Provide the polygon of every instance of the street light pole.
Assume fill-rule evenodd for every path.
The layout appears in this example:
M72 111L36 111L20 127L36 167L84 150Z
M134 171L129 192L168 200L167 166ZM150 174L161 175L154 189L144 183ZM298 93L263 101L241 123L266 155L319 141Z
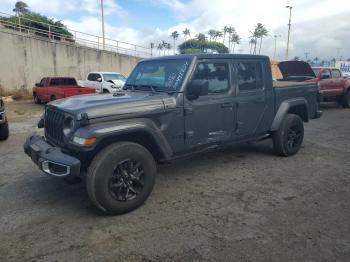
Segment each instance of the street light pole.
M291 6L287 6L285 7L289 9L289 16L288 31L287 45L286 54L286 60L288 60L289 52L289 44L290 36L291 20L291 11L293 7Z
M308 58L309 52L304 52L306 63Z
M105 49L105 27L104 12L104 7L103 0L101 0L101 8L102 24L102 37L103 49Z
M277 37L281 37L281 35L274 35L275 40L274 51L273 60L275 60L276 56L277 41Z

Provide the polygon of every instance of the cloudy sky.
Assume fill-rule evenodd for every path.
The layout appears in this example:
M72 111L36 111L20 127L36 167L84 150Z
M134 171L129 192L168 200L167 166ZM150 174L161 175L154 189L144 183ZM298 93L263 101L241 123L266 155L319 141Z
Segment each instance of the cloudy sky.
M284 6L293 5L290 50L290 57L298 56L304 58L307 51L310 58L330 59L334 57L350 58L350 5L349 0L216 0L120 0L104 0L106 19L106 34L110 38L146 46L151 42L157 43L163 40L173 43L170 37L171 32L175 30L182 32L184 28L189 28L193 37L200 32L206 32L210 29L220 30L226 25L235 27L242 40L236 51L243 53L250 53L248 44L250 32L258 21L263 23L269 31L269 36L263 41L262 53L272 56L274 48L274 35L280 35L277 40L277 57L283 59L285 55L289 11ZM100 0L24 0L32 10L63 21L69 28L101 36ZM16 1L10 0L1 0L1 12L10 13ZM179 44L184 40L182 36L178 40Z

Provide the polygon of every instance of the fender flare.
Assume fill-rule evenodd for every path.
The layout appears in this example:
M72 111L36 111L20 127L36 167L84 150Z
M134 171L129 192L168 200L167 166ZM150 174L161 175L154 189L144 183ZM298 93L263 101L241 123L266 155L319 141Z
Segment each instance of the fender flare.
M113 121L105 123L100 123L92 124L88 126L79 128L73 135L84 138L93 137L97 137L97 142L93 149L97 147L99 143L105 139L113 138L117 138L119 136L140 133L140 132L146 134L152 139L152 143L155 143L161 154L163 159L169 159L173 156L173 151L169 144L167 140L161 131L155 124L152 120L148 119L132 119L128 120L121 120Z
M296 106L305 106L306 110L306 115L307 119L304 119L305 122L309 121L308 120L308 110L309 112L307 100L304 98L296 98L294 99L289 99L281 103L273 121L271 127L270 131L277 131L280 126L283 120L288 113L290 109Z

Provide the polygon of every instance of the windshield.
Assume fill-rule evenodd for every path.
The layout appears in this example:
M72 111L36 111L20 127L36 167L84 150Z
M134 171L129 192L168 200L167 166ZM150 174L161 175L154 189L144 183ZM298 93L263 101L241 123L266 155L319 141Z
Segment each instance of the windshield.
M143 86L147 86L152 88L156 91L167 91L165 90L178 91L180 88L184 77L189 67L190 61L186 59L175 59L171 60L159 60L140 62L133 71L127 80L126 85L126 89L130 86L135 88L139 88Z
M113 80L120 80L125 82L126 80L126 79L123 75L119 74L103 74L104 81L108 81L106 82Z

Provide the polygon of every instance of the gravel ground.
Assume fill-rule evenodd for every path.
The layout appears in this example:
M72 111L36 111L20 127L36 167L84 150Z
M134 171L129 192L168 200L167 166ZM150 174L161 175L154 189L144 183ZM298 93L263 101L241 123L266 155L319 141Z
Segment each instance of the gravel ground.
M167 165L160 166L155 188L145 205L129 214L113 217L101 215L90 203L82 184L70 185L46 176L24 155L22 147L25 138L32 132L37 131L35 125L44 107L27 102L15 102L8 105L11 135L9 140L0 143L0 261L221 261L350 261L350 110L341 108L332 103L323 105L324 116L305 125L306 131L304 145L298 154L289 158L278 157L273 154L271 140L223 150Z

